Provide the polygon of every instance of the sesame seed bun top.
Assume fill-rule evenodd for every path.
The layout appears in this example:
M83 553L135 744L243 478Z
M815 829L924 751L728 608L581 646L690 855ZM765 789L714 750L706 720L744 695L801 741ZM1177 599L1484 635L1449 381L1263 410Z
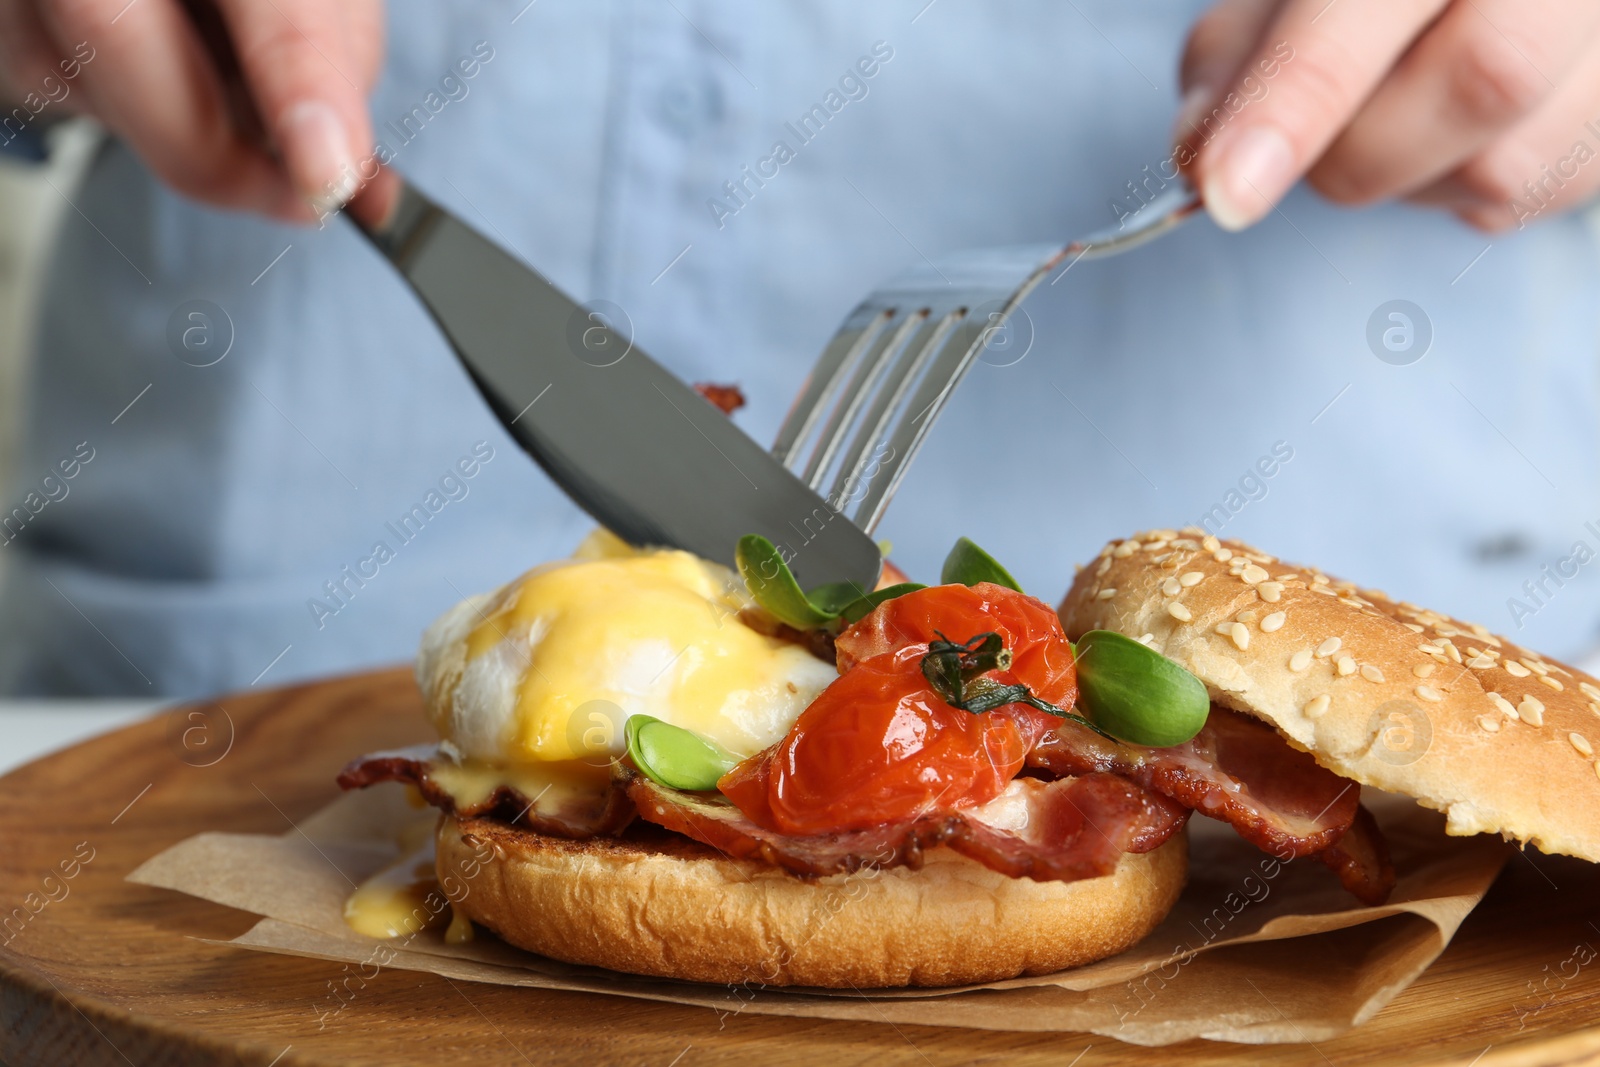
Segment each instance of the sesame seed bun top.
M1494 833L1553 852L1600 862L1600 682L1584 672L1545 658L1490 631L1261 553L1247 545L1192 529L1151 531L1107 546L1080 571L1059 612L1069 637L1104 628L1142 640L1200 677L1215 703L1260 717L1327 768L1359 783L1408 795L1446 815L1449 834Z

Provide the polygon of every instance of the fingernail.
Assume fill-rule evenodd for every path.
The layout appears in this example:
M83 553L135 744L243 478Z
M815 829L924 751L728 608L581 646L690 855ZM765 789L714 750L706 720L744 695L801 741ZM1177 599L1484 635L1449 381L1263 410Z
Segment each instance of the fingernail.
M280 125L279 137L292 181L298 190L311 201L320 213L338 208L354 191L357 183L354 158L344 124L331 106L319 100L304 100L293 105L284 112Z
M1202 191L1207 211L1219 226L1230 231L1242 230L1265 216L1292 185L1295 178L1293 150L1286 136L1273 125L1255 125L1243 130L1222 146L1220 158L1209 170Z
M1214 90L1206 85L1196 85L1185 94L1180 104L1174 123L1172 138L1175 143L1180 143L1202 132L1200 120L1213 108Z

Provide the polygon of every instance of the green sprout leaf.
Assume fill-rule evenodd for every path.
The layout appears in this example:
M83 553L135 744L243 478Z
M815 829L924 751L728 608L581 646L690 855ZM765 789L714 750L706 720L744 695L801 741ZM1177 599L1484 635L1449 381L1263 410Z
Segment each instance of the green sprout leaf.
M945 560L941 572L941 584L961 584L970 586L982 582L988 582L1022 592L1020 585L1012 575L988 553L968 538L963 537L958 540Z
M1167 747L1189 741L1204 726L1210 711L1210 699L1204 684L1191 672L1142 643L1114 631L1098 630L1085 633L1076 644L1079 703L1104 729L1127 741L1154 747Z
M739 571L755 601L781 621L799 630L810 630L824 627L838 617L838 611L821 608L807 598L774 544L763 536L750 534L741 538L737 545L736 562Z
M739 758L711 740L648 715L634 714L625 723L626 752L640 772L653 781L669 788L691 791L710 791L715 789L718 780L739 762Z
M849 582L826 584L810 591L807 599L818 609L832 612L839 616L848 624L858 621L882 603L908 593L926 588L924 584L912 582L901 583L862 594L859 585Z

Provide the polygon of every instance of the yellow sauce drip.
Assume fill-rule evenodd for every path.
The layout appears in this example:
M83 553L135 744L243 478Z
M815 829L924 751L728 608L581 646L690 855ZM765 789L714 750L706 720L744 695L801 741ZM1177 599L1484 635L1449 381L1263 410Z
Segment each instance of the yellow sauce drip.
M444 935L445 942L449 944L462 944L472 941L474 937L474 929L471 921L464 912L452 904L451 911L451 919Z
M446 923L446 900L437 883L433 839L430 833L426 843L405 853L397 860L366 879L347 899L344 908L344 920L353 930L366 936L386 939L412 935L422 930L438 928Z
M609 764L601 759L594 765L578 761L499 765L471 759L456 763L437 757L430 766L429 778L452 798L458 808L472 808L486 800L496 787L504 785L515 789L532 804L531 813L536 814L580 807L586 802L600 799L608 787L611 774Z

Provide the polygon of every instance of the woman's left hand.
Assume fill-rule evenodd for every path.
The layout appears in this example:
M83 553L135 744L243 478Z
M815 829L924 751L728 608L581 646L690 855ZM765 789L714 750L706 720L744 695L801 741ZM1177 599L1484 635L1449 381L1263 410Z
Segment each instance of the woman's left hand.
M1578 205L1600 190L1600 5L1590 0L1221 0L1192 29L1181 68L1185 100L1175 135L1189 148L1178 153L1219 225L1239 230L1263 218L1300 177L1337 204L1360 204L1394 197L1439 206L1486 231L1503 230Z

